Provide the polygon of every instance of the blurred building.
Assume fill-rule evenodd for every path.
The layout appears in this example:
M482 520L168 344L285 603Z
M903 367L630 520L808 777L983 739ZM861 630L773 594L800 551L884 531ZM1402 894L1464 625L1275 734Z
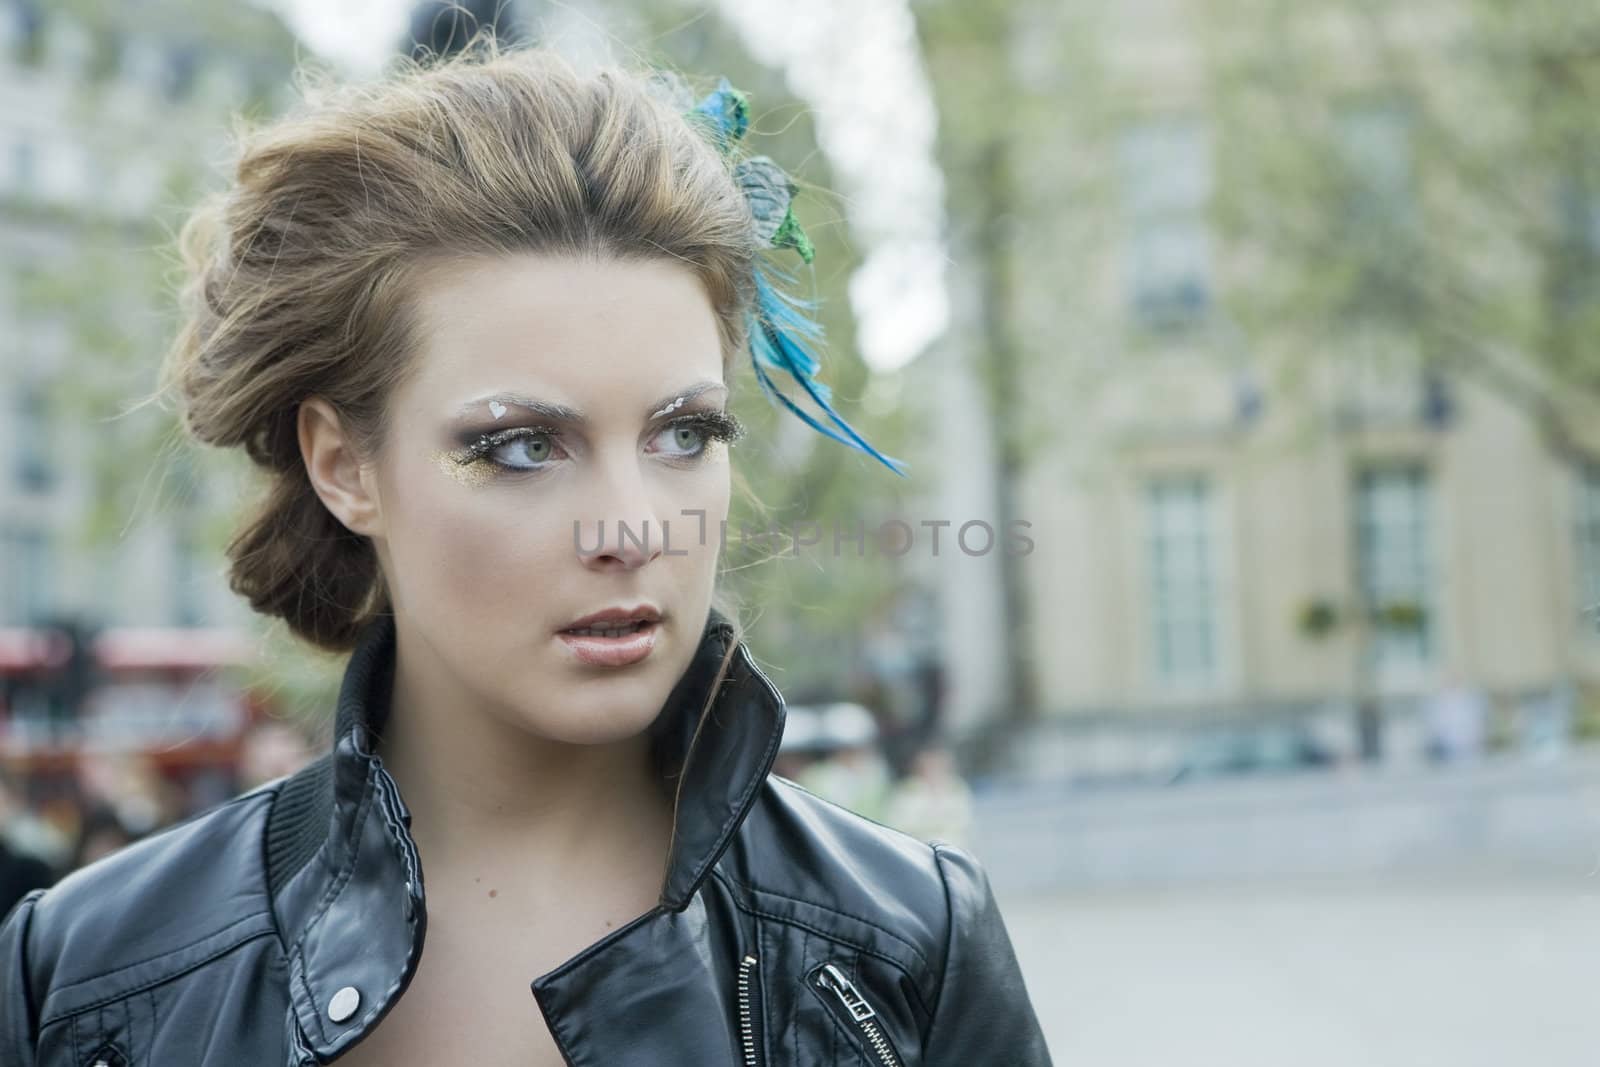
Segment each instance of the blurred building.
M79 614L106 625L195 625L239 620L238 608L200 546L208 494L205 480L184 455L160 453L163 415L154 408L124 412L151 388L172 326L167 248L184 206L211 180L230 111L260 112L284 104L295 41L276 17L250 5L211 5L179 0L119 5L0 0L0 412L0 626L32 625L62 613Z
M1192 723L1304 723L1339 756L1361 750L1360 704L1382 712L1386 759L1420 755L1426 702L1448 684L1485 694L1501 741L1564 730L1600 679L1600 631L1587 607L1600 599L1600 465L1573 458L1598 448L1553 449L1527 407L1477 377L1453 374L1422 358L1424 340L1402 328L1356 322L1316 357L1296 362L1268 330L1248 329L1230 317L1230 287L1275 285L1274 264L1229 244L1217 222L1219 200L1253 131L1217 112L1217 48L1259 47L1271 34L1217 20L1227 6L1198 0L1134 3L1013 3L989 55L1007 81L1003 105L974 101L970 126L958 113L985 55L972 10L961 9L960 38L927 31L955 189L957 327L920 373L941 426L923 460L949 471L940 517L995 519L995 427L977 415L993 372L986 318L1002 315L1019 350L1021 393L1001 421L1020 427L1028 458L1013 487L1036 547L1024 559L1025 626L1005 625L996 554L924 560L924 580L940 587L955 720L966 729L1005 713L1007 642L1025 642L1046 727L1019 757L1044 772L1100 760L1109 771L1179 760ZM1419 133L1355 35L1344 64L1299 73L1327 79L1339 149L1386 213L1402 220L1444 194L1417 163ZM1408 72L1452 91L1452 6L1430 5L1437 69ZM1005 202L980 201L985 162L1004 152ZM1600 246L1599 196L1575 214L1574 240ZM1509 256L1483 265L1536 292L1539 276ZM997 245L979 216L1000 211Z

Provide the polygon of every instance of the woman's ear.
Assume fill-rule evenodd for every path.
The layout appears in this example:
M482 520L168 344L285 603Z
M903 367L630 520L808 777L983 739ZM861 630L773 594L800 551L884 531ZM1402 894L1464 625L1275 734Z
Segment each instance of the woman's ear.
M297 414L297 432L300 450L312 487L329 511L351 532L371 537L382 535L381 507L375 479L356 452L336 410L322 397L313 397L301 402Z

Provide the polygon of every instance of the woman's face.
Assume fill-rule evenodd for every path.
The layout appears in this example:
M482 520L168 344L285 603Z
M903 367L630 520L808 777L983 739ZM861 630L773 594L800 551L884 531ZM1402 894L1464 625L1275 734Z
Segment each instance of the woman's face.
M707 295L691 269L668 259L621 261L522 255L434 264L417 285L421 329L415 371L390 399L391 431L377 463L362 474L376 486L375 539L400 625L434 668L449 672L491 709L553 740L590 744L631 736L650 723L687 667L707 620L730 487L727 398L716 320ZM646 637L581 639L564 633L576 620L607 609L642 607L660 613Z

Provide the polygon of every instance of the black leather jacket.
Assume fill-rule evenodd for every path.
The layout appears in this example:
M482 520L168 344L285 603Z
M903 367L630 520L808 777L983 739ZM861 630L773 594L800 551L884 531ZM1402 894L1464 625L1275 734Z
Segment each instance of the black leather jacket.
M971 854L953 845L924 843L839 807L770 772L785 718L782 699L741 642L700 737L692 727L733 630L714 610L695 657L651 730L662 772L684 774L675 841L658 906L530 981L531 994L567 1062L575 1067L906 1065L1048 1067L1049 1055L985 872ZM27 894L0 925L0 1063L7 1067L307 1065L332 1061L370 1032L404 993L425 945L425 884L406 805L371 744L388 708L395 645L393 620L385 616L365 632L344 673L332 749L294 775L274 780Z

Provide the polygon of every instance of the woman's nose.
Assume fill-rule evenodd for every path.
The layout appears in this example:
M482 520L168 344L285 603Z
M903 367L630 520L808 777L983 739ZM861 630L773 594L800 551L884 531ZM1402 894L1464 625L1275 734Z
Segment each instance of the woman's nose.
M636 569L663 554L663 532L658 522L648 517L633 521L612 515L579 525L578 548L580 557L588 566L603 569Z
M653 560L663 553L665 532L636 463L618 462L597 470L593 509L588 512L593 517L578 522L575 537L578 554L588 566L605 569L635 569Z

